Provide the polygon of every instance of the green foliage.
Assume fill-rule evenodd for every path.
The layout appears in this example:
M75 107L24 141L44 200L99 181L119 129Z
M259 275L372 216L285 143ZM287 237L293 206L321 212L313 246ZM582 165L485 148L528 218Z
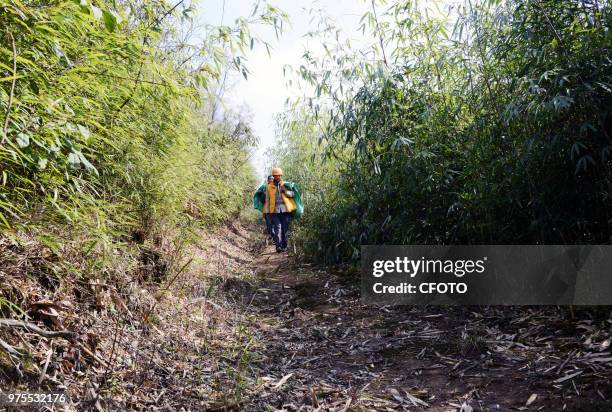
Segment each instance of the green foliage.
M227 73L235 70L246 76L248 71L240 57L247 44L262 43L249 27L258 23L281 27L285 14L261 1L248 18L237 19L234 26L206 27L197 40L190 36L192 6L182 1L97 1L71 0L47 2L0 0L0 228L1 257L11 276L39 282L44 288L73 288L85 279L122 284L125 278L142 278L145 268L158 277L180 268L185 245L194 238L194 225L214 225L238 213L247 202L254 180L247 154L256 141L242 117L226 109L221 120L207 112L221 105L220 97L210 93ZM21 297L12 293L9 283L0 293L0 312L20 316ZM164 256L149 262L143 259L158 252L149 249L159 249Z
M294 224L292 230L292 238L301 248L308 248L315 236L319 234L319 230L313 230L320 216L317 211L324 199L330 198L330 192L334 190L334 185L339 177L339 169L335 162L324 161L325 154L322 146L318 144L316 138L322 131L320 122L310 116L308 112L298 105L283 113L278 115L276 119L277 128L276 133L277 144L270 148L266 156L266 170L270 170L273 166L282 165L284 175L290 180L300 184L301 198L305 211L298 224ZM310 207L316 209L311 212Z
M372 48L364 51L347 50L344 40L327 39L328 56L320 60L307 59L299 71L301 78L314 89L314 95L306 100L312 121L324 123L319 135L328 164L339 170L316 204L309 205L310 218L304 239L310 253L334 261L358 257L360 244L545 243L608 243L611 235L610 217L612 102L611 22L609 2L519 0L469 2L454 11L455 25L449 24L440 13L405 1L393 3L383 15L368 12L362 21L375 40ZM302 139L296 131L286 130L281 137L282 142ZM274 160L290 162L302 155L286 152Z
M192 8L186 4L165 2L63 1L46 3L0 0L0 214L0 222L4 229L67 221L76 227L83 226L95 237L104 232L139 230L147 233L169 225L183 224L197 217L205 223L215 223L237 211L245 200L241 192L252 186L252 172L246 164L247 147L254 142L241 136L229 136L224 126L206 120L201 99L209 97L205 88L219 79L223 70L236 69L247 75L239 53L259 40L248 28L255 23L282 25L284 13L260 1L250 17L238 19L235 26L206 27L206 37L200 46L182 40L182 22L189 19Z

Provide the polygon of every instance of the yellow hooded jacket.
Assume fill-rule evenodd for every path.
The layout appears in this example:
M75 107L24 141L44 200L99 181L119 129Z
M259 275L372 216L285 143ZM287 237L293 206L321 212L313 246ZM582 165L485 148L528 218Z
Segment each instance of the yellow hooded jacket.
M274 213L276 200L276 192L277 188L275 183L272 182L267 184L264 207L263 208L263 213ZM281 193L281 197L287 209L287 213L292 213L296 208L295 200L285 195L285 193ZM284 185L284 181L280 180L280 186Z

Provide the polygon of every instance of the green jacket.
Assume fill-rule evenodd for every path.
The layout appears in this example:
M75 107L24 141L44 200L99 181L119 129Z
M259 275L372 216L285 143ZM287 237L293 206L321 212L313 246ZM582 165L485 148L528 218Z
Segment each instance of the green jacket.
M295 201L296 209L292 213L292 217L300 218L303 214L304 210L300 195L299 187L296 183L288 181L284 181L284 186L288 189L294 192L293 200ZM265 193L267 185L268 184L264 183L257 189L253 197L253 207L261 212L263 211L264 202L265 198Z

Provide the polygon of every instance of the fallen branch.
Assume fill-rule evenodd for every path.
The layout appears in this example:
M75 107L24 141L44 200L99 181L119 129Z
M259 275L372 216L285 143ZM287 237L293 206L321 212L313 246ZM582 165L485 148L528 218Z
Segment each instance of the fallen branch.
M51 357L53 353L53 347L51 346L52 347L48 350L46 360L41 373L40 377L38 381L38 385L40 386L44 380L45 379L49 363L50 363Z
M49 338L62 337L68 339L75 337L76 333L71 331L66 330L56 331L51 331L45 330L33 324L17 320L11 319L0 319L0 327L8 327L21 328L44 337Z
M100 364L104 366L108 366L109 363L105 360L98 356L90 350L84 345L80 343L77 343L77 347L78 347Z
M157 293L156 300L152 306L149 310L145 315L145 319L153 312L159 302L163 299L164 295L182 272L193 262L193 257L186 262L166 285Z
M4 348L9 354L17 356L21 356L22 354L16 349L12 346L5 342L4 340L0 339L0 347Z
M569 355L559 366L557 370L557 374L558 376L569 361L570 361L577 351L575 348Z

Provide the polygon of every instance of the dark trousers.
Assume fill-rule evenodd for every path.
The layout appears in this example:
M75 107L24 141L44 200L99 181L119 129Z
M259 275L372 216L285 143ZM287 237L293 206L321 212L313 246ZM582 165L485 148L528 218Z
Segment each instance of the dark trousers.
M267 233L269 235L272 237L272 221L271 214L266 213L263 215L265 221Z
M275 244L277 248L283 249L287 248L287 241L288 237L289 225L291 213L273 213L269 215L271 218L271 223L272 237Z

